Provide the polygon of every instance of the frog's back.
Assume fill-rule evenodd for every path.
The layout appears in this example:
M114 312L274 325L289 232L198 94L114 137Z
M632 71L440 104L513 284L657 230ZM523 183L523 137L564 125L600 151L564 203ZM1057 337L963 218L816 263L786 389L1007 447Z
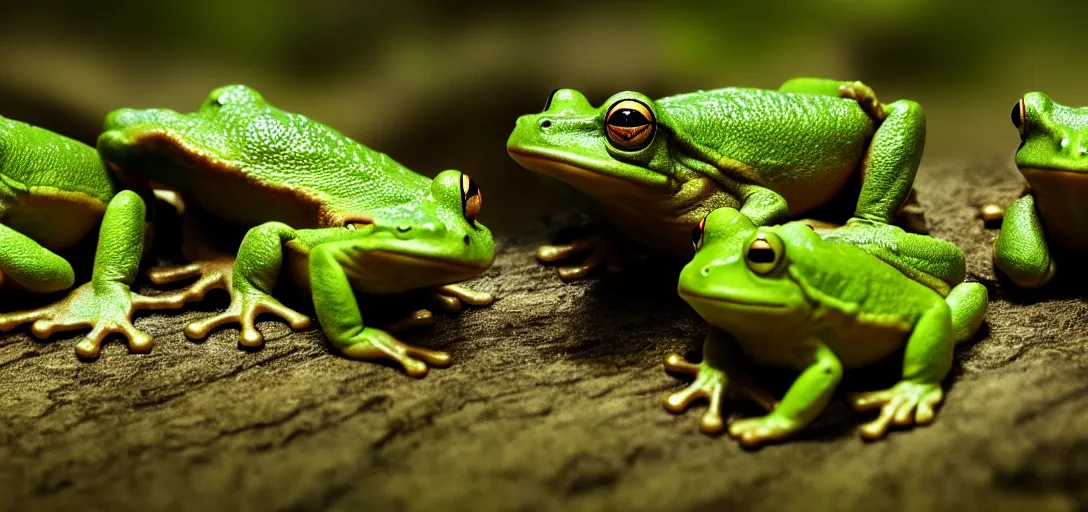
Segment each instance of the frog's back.
M136 142L166 161L167 165L145 165L139 170L155 181L178 188L191 200L219 216L245 224L255 224L272 220L285 222L300 228L338 225L351 220L366 220L370 211L416 201L427 193L430 180L409 170L383 153L367 148L328 126L312 121L305 116L282 111L273 107L264 107L222 123L194 123L191 128L150 131L143 135L147 139Z
M104 204L109 201L115 190L111 177L102 160L94 148L50 131L21 122L0 117L0 174L7 187L25 192L46 194L58 192L84 196L87 200Z
M810 202L806 198L835 192L860 165L877 126L855 101L831 96L788 93L770 90L739 88L726 88L716 90L695 92L661 99L656 102L670 124L692 143L717 156L723 172L737 172L739 178L753 179L785 195L793 210L802 211L809 208L794 208Z
M794 250L796 258L791 256L791 276L800 283L806 294L819 305L821 328L835 332L830 341L833 350L848 367L868 364L887 357L900 349L921 317L934 308L946 304L942 296L935 291L909 278L892 266L850 244L818 241L810 242L808 228L798 223L790 223L791 232L783 230L788 243L787 253Z

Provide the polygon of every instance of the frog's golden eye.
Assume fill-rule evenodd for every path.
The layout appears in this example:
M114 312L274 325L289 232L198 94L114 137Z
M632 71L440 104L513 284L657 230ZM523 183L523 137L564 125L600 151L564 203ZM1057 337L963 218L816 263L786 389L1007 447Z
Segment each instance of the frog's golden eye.
M461 174L461 193L463 215L470 225L476 228L476 219L482 207L482 193L474 181L466 174Z
M695 252L698 252L701 248L703 244L704 232L705 232L706 216L692 229L691 238Z
M1024 100L1022 99L1014 105L1011 114L1012 124L1018 129L1021 137L1023 140L1025 133L1025 117L1026 113Z
M768 233L759 233L756 237L748 246L745 250L745 260L749 268L755 273L762 276L768 275L775 271L779 266L783 259L784 253L784 247L780 239L775 235Z
M634 151L646 147L653 139L656 129L655 117L651 109L645 104L637 100L629 99L617 101L608 109L605 119L607 136L611 144L618 149L628 151Z

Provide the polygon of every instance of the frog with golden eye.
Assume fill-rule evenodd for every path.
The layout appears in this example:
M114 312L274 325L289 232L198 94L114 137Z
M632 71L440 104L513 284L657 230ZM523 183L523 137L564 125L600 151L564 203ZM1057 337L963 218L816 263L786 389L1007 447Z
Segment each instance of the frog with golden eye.
M241 324L239 345L251 348L262 346L264 337L254 324L259 314L280 316L294 329L306 328L311 320L272 297L279 281L290 279L310 294L319 323L335 349L351 359L395 361L411 376L424 376L430 367L449 364L449 354L404 344L386 330L364 322L355 294L391 294L418 289L434 289L434 298L450 310L460 310L462 302L483 307L493 301L491 295L455 285L485 272L495 257L491 232L476 220L482 206L482 193L470 176L454 170L441 171L433 180L415 173L383 154L361 145L328 126L270 105L257 91L239 84L214 90L195 113L183 114L166 109L118 110L109 115L96 147L109 168L130 187L150 197L152 185L164 186L179 194L186 218L199 213L220 223L248 229L234 258L198 245L185 247L191 264L152 271L151 280L159 284L196 277L184 293L187 301L200 300L209 289L224 289L232 296L228 309L220 314L187 325L185 335L200 340L220 325ZM408 319L408 323L423 323L431 317L424 309Z
M695 92L655 100L634 91L620 92L594 108L582 94L570 89L555 90L541 113L521 116L507 142L508 153L522 166L549 178L600 219L641 245L683 258L692 257L688 233L708 212L721 207L736 208L758 226L777 224L798 217L836 199L852 179L861 179L859 198L849 226L891 224L911 196L912 185L924 148L925 118L920 105L908 100L882 104L871 89L862 83L799 77L774 90L731 88ZM616 241L603 231L564 245L543 245L536 254L543 263L566 261L588 253L584 262L559 268L559 276L566 281L580 279L595 268L617 264Z

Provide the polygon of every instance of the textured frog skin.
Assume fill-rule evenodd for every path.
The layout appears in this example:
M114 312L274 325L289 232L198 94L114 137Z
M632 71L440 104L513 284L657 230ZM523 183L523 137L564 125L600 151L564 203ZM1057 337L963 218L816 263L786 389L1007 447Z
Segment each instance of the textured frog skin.
M630 238L652 248L683 257L691 257L687 234L709 211L724 206L737 208L759 226L779 223L831 202L854 176L861 176L861 192L853 218L866 223L891 223L909 195L924 146L925 118L918 104L905 100L882 105L864 83L805 78L788 81L780 90L733 88L696 92L654 100L637 92L618 92L595 109L577 90L561 89L554 93L543 113L520 116L507 144L509 154L523 166L559 182L592 211ZM638 110L646 130L631 133L650 133L642 144L628 146L611 134L617 131L611 119L617 108L624 112ZM550 253L542 248L542 260L551 262Z
M0 331L6 331L26 323L33 323L32 332L37 338L47 338L56 332L90 328L91 332L76 347L77 356L96 358L106 336L116 333L128 338L130 352L141 353L151 351L153 341L151 336L135 328L131 321L133 313L142 309L180 308L184 300L180 293L151 298L132 293L129 287L135 277L143 251L145 206L140 197L128 190L117 193L110 173L94 148L40 128L0 117L0 282L11 285L5 293L14 288L35 293L50 293L70 288L74 283L73 269L67 260L53 251L69 248L93 233L101 222L92 279L55 304L43 308L0 315Z
M258 92L243 86L228 86L213 91L195 114L181 114L168 110L119 110L108 115L105 132L97 144L104 157L123 168L133 169L150 181L168 184L187 191L189 200L219 216L250 224L274 220L300 228L341 226L349 221L367 221L372 210L417 202L426 192L431 180L412 172L384 154L364 147L330 127L268 105Z
M200 340L217 327L240 323L239 344L244 347L260 347L265 340L255 325L258 314L277 314L297 330L309 326L309 318L283 305L271 295L282 277L290 278L310 293L320 324L334 347L348 357L367 360L389 359L401 364L409 375L423 376L430 366L448 364L449 355L403 344L384 330L365 323L354 294L387 294L432 287L441 306L458 311L462 304L489 305L491 296L452 285L486 271L495 254L491 233L475 219L483 197L471 177L450 169L431 180L410 171L396 161L302 115L283 111L267 103L255 90L237 84L213 90L196 113L184 114L162 109L141 110L123 109L110 114L98 143L99 151L127 182L146 191L148 181L174 188L201 214L248 230L235 259L221 254L182 267L153 272L152 281L163 283L199 275L190 297L195 300L216 287L231 292L232 301L226 312L188 325L186 335ZM430 319L430 311L417 311L413 321Z
M694 235L698 252L680 274L678 293L711 325L701 364L690 364L677 355L668 356L666 368L695 376L694 384L667 399L666 408L680 413L697 398L708 398L712 404L701 422L704 432L715 433L722 429L721 400L732 397L753 399L769 411L767 416L736 421L729 426L729 434L747 446L784 439L813 421L829 402L845 370L867 365L904 352L902 381L888 390L860 394L850 399L858 410L881 408L880 417L862 429L862 435L873 440L884 436L891 425L904 426L930 423L943 396L941 385L951 366L954 344L971 338L980 326L987 308L987 291L981 284L959 282L943 295L855 245L864 231L854 231L854 241L823 237L801 221L760 229L733 208L723 208L711 213ZM780 402L755 386L748 369L753 366L777 366L796 370L801 373ZM918 240L905 238L899 242L905 246ZM950 243L943 250L959 252Z
M1088 253L1088 183L1088 108L1071 108L1056 103L1043 93L1027 93L1014 107L1012 114L1013 122L1021 133L1022 143L1016 154L1016 163L1029 185L1028 191L1008 208L998 237L994 245L994 265L1017 285L1028 288L1039 287L1050 281L1056 270L1055 259L1069 258Z

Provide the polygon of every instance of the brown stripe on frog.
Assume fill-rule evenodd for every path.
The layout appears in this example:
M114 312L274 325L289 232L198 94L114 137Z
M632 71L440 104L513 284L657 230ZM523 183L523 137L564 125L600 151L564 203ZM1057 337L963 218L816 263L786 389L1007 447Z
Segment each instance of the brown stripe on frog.
M260 180L246 173L241 163L224 160L208 153L188 146L167 130L158 129L139 134L132 141L132 145L143 147L146 153L152 155L171 155L174 159L174 165L194 172L196 176L160 174L161 167L151 165L138 171L149 180L179 189L188 200L215 215L241 224L256 225L271 221L282 222L298 229L333 227L344 227L348 222L369 223L373 221L366 212L347 213L334 211L320 194L284 184L275 184ZM279 205L271 208L267 206L254 212L253 205Z

